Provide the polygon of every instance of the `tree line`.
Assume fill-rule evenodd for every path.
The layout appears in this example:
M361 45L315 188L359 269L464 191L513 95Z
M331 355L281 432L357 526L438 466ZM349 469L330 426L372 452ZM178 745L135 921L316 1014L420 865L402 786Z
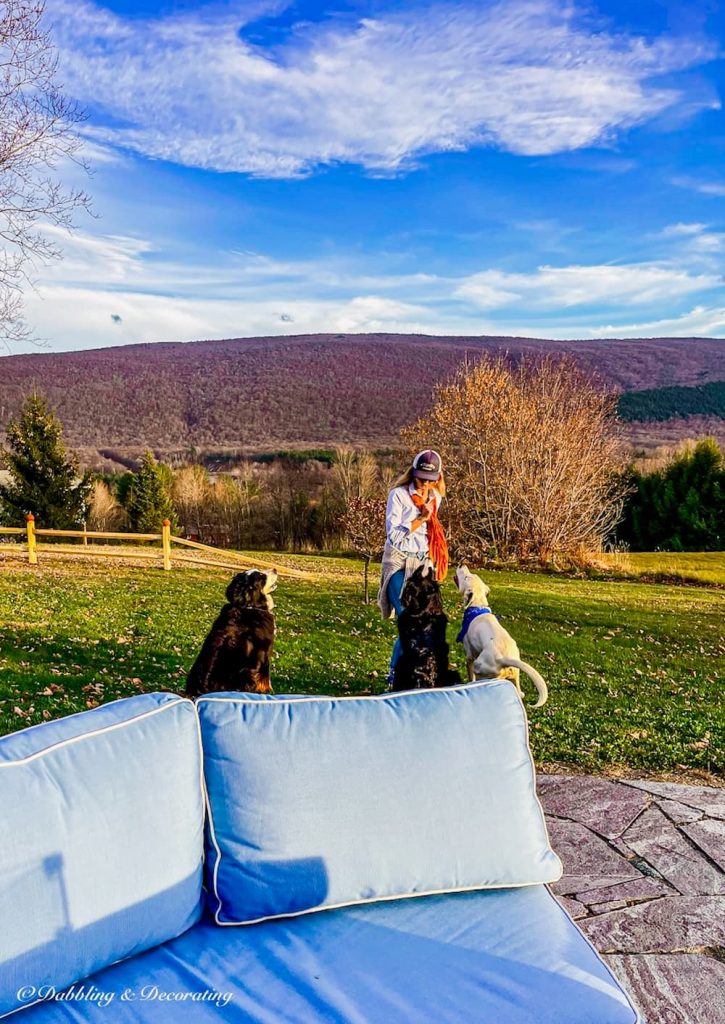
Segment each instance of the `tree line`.
M622 394L618 402L618 410L620 418L627 421L645 421L664 422L671 419L695 416L713 417L725 420L725 381L716 381L696 386L684 386L676 385L654 389L630 391Z

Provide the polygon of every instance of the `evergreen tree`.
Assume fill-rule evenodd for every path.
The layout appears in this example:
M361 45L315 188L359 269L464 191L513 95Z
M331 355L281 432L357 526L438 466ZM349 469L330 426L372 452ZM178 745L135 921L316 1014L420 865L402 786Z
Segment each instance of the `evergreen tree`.
M692 451L678 455L667 467L649 474L631 473L632 490L618 532L619 539L626 541L634 550L719 551L725 547L725 458L714 438L699 441Z
M134 476L128 491L127 508L132 530L142 533L159 533L164 519L169 519L172 524L172 530L178 529L173 503L166 481L165 467L157 463L151 451L147 451L144 455L138 471Z
M67 453L62 434L62 425L41 394L34 392L25 402L18 417L10 421L7 428L7 448L0 448L0 462L9 473L11 478L9 484L0 484L0 522L13 526L23 526L28 513L33 513L39 527L54 529L72 529L82 527L86 515L90 483L86 476L81 477L76 459Z

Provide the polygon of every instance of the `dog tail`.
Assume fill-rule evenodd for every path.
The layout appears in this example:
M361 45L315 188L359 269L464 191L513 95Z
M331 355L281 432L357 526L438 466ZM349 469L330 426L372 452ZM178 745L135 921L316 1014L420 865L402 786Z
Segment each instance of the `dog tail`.
M500 657L497 662L499 668L509 667L518 669L526 674L534 683L538 692L538 699L534 707L540 707L544 705L548 698L548 688L546 682L538 672L530 665L518 659L510 657ZM477 668L474 662L474 673Z

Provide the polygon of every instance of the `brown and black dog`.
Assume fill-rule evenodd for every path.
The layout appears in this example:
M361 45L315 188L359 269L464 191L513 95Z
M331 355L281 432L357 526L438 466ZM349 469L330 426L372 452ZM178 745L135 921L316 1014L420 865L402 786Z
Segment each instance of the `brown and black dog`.
M269 665L275 632L275 623L272 613L274 605L271 595L277 584L277 571L248 570L235 576L226 589L227 601L213 625L187 677L186 694L191 697L222 691L237 691L263 693L271 692Z

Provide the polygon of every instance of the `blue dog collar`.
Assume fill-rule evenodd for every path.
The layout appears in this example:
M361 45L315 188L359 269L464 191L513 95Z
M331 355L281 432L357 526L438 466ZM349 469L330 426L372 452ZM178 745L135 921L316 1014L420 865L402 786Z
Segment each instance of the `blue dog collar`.
M462 626L460 631L456 638L456 642L462 643L471 624L480 615L492 614L491 609L487 607L475 606L470 606L464 612Z

